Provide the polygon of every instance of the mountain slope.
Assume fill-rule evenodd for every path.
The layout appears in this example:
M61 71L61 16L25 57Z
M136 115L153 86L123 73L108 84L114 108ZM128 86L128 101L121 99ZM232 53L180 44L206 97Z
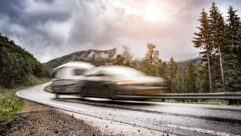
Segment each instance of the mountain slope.
M52 69L57 67L61 65L70 61L84 61L93 63L95 65L101 65L110 63L113 59L116 54L116 49L114 48L110 50L87 50L75 52L55 59L53 59L45 63L48 67Z
M0 34L0 86L5 87L13 87L14 85L21 84L26 84L30 82L32 76L39 77L46 77L50 76L50 72L47 67L46 67L34 58L33 55L23 49L15 44L14 41L10 40L8 37L2 36Z

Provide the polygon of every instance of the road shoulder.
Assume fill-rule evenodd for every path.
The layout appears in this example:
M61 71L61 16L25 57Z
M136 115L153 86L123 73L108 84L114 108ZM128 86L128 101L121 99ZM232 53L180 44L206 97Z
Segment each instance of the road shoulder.
M116 122L98 118L88 116L76 113L70 112L49 107L50 106L43 105L36 103L30 101L24 100L25 106L24 108L18 117L10 121L0 125L0 135L14 136L17 135L59 135L77 135L86 136L93 135L97 136L102 135L117 136L121 135L122 136L132 135L133 136L143 136L147 135L156 136L161 136L159 135L166 136L171 134L161 133L163 132L148 129L135 126L136 125L131 125L119 122Z

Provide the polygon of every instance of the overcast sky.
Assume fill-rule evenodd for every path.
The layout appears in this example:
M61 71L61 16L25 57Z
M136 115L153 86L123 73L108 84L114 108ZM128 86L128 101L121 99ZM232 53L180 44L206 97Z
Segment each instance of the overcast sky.
M198 50L194 48L192 42L193 34L197 29L199 16L202 8L209 10L212 0L1 0L0 5L0 32L4 35L8 36L13 39L18 44L33 54L36 58L42 62L70 53L81 50L94 49L107 49L116 48L121 49L124 45L128 47L135 57L144 57L146 50L146 43L155 43L160 51L160 57L165 60L173 57L177 60L184 60L198 56ZM227 16L227 9L230 4L236 9L241 10L241 1L237 0L215 0L218 6L224 16ZM237 14L241 15L240 10Z

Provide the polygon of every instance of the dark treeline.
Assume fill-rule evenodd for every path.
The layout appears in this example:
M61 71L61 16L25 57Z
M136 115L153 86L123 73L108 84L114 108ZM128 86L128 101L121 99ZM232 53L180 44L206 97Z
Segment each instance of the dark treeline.
M226 18L223 17L215 3L213 3L208 13L203 8L199 20L200 21L199 32L195 33L194 42L196 48L200 48L201 50L200 54L202 55L204 65L207 71L207 78L210 92L217 90L236 91L241 90L241 25L240 18L237 13L237 10L234 10L231 5L227 11L228 15Z
M8 37L0 35L0 86L8 88L14 87L16 85L28 84L32 82L31 80L34 80L35 77L40 78L44 77L48 77L50 76L50 72L48 68L43 65L33 57L33 55L23 49L15 44L14 41L10 40Z
M236 11L230 6L228 10L228 15L226 19L223 17L215 3L213 3L208 13L203 9L199 20L200 24L198 33L194 33L194 38L193 42L195 47L200 49L201 61L197 63L193 63L192 61L178 63L172 58L168 61L164 61L160 59L159 55L159 51L156 49L156 45L149 43L147 45L148 50L145 57L140 60L133 60L129 52L127 47L124 48L124 53L117 55L116 59L114 64L128 66L136 68L144 72L149 75L163 77L167 82L170 92L175 93L198 93L230 91L241 91L241 23Z

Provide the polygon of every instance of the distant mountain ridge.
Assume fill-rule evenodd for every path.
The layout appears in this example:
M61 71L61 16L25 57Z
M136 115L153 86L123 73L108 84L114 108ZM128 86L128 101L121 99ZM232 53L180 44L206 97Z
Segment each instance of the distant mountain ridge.
M201 63L202 62L202 58L200 57L195 57L197 58L190 59L183 61L177 61L178 64L181 64L191 62L195 64L197 63Z
M188 62L192 62L194 64L202 63L202 58L200 57L196 57L198 58L188 59L190 60L181 61L177 62L179 69L184 70L188 63Z
M96 50L92 49L88 50L79 51L66 55L53 59L45 63L50 69L53 69L57 67L70 61L84 61L89 62L97 66L101 65L105 65L112 64L117 54L117 52L116 48L112 48L114 49L106 50ZM197 63L201 63L202 59L201 57L198 57L193 59L182 61L178 61L179 68L184 69L184 68L189 61L190 63L190 61L195 64Z
M112 61L114 58L116 54L116 48L112 48L114 49L106 50L92 50L94 49L79 51L75 52L64 56L53 59L45 63L49 68L53 69L61 65L70 61L84 61L93 63L95 65L102 65Z

